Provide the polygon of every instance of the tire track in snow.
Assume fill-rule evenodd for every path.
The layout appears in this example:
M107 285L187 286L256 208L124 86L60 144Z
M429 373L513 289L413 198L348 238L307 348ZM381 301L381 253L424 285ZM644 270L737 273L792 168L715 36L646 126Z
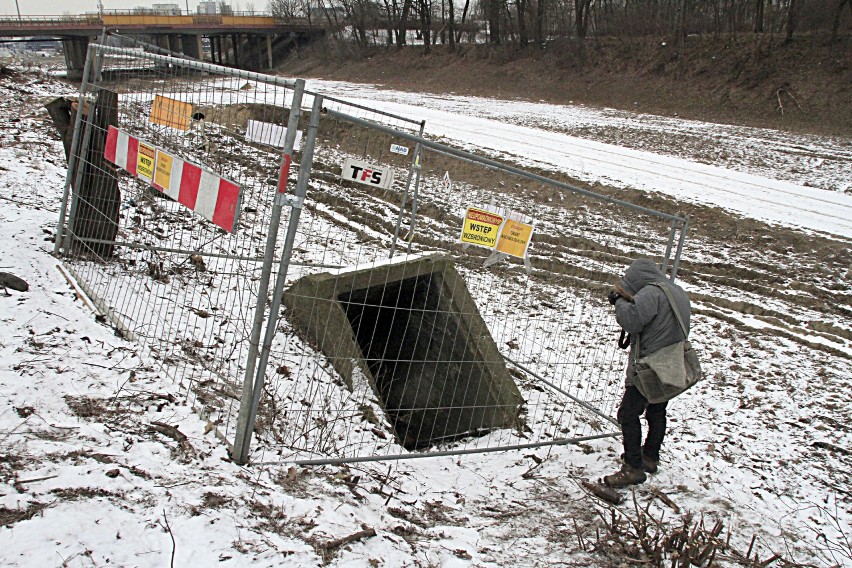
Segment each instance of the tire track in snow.
M736 202L726 202L706 194L701 195L698 189L708 189L743 201L751 208L756 193L762 203L782 208L787 214L767 215L765 211L761 218L826 231L824 222L813 226L804 219L794 219L795 212L812 214L817 222L823 219L835 220L830 231L838 231L845 236L852 236L852 200L844 194L836 194L837 199L829 192L739 173L715 167L600 143L528 128L494 123L497 127L484 130L467 128L467 134L481 134L475 145L507 154L518 155L517 149L519 141L523 144L522 160L558 168L563 171L589 178L584 162L594 162L603 166L603 176L615 181L645 187L649 186L662 192L739 210ZM469 137L460 138L457 132L451 131L452 125L438 124L445 129L443 136L461 141L470 147ZM561 164L552 157L554 147L564 148L570 165ZM682 188L660 187L652 183L655 178L678 182L687 186ZM823 207L800 206L790 201L790 197L798 199L807 199L807 203L822 203ZM613 175L605 170L608 165L626 173L641 173L645 176ZM733 187L746 185L752 188L746 195ZM620 158L622 163L613 162L612 156ZM433 133L437 121L431 121ZM570 150L579 150L573 156ZM842 212L836 215L827 211Z

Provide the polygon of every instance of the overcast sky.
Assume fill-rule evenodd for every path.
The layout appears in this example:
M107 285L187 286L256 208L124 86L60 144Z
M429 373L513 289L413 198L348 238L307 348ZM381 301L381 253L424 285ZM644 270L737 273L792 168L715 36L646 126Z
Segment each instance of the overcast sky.
M78 14L97 11L97 0L17 0L22 15L60 15L65 13ZM155 3L170 3L177 4L181 9L186 10L187 0L102 0L105 9L129 9L139 6L150 6ZM255 10L265 10L266 0L233 0L229 2L234 9L247 9L248 4L254 4ZM15 0L0 0L0 15L17 15ZM188 0L189 9L195 11L199 0Z

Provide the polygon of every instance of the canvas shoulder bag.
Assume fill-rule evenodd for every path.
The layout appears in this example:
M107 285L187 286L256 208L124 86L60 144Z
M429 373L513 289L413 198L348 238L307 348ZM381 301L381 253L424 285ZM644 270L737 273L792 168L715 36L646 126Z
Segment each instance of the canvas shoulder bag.
M642 395L651 403L665 402L684 392L700 380L703 376L697 354L687 339L683 341L660 349L639 359L641 334L637 339L636 351L637 359L634 363L635 375L635 385ZM687 337L687 329L670 291L664 283L652 283L664 292L685 338Z

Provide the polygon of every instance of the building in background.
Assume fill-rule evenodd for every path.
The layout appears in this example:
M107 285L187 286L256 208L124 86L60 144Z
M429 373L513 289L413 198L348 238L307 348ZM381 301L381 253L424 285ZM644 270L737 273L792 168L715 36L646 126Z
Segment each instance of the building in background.
M230 4L220 1L203 1L198 3L197 12L200 14L210 15L221 14L232 14L233 10Z
M167 3L154 3L152 7L155 13L162 15L181 15L181 10L179 4Z

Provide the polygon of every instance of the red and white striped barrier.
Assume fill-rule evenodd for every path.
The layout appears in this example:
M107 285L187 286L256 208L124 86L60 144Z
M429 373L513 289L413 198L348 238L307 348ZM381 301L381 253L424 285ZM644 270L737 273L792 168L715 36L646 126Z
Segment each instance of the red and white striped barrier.
M154 187L201 216L227 231L232 232L238 218L240 198L240 187L210 171L169 154L110 125L104 153L106 159L137 177L146 181Z

